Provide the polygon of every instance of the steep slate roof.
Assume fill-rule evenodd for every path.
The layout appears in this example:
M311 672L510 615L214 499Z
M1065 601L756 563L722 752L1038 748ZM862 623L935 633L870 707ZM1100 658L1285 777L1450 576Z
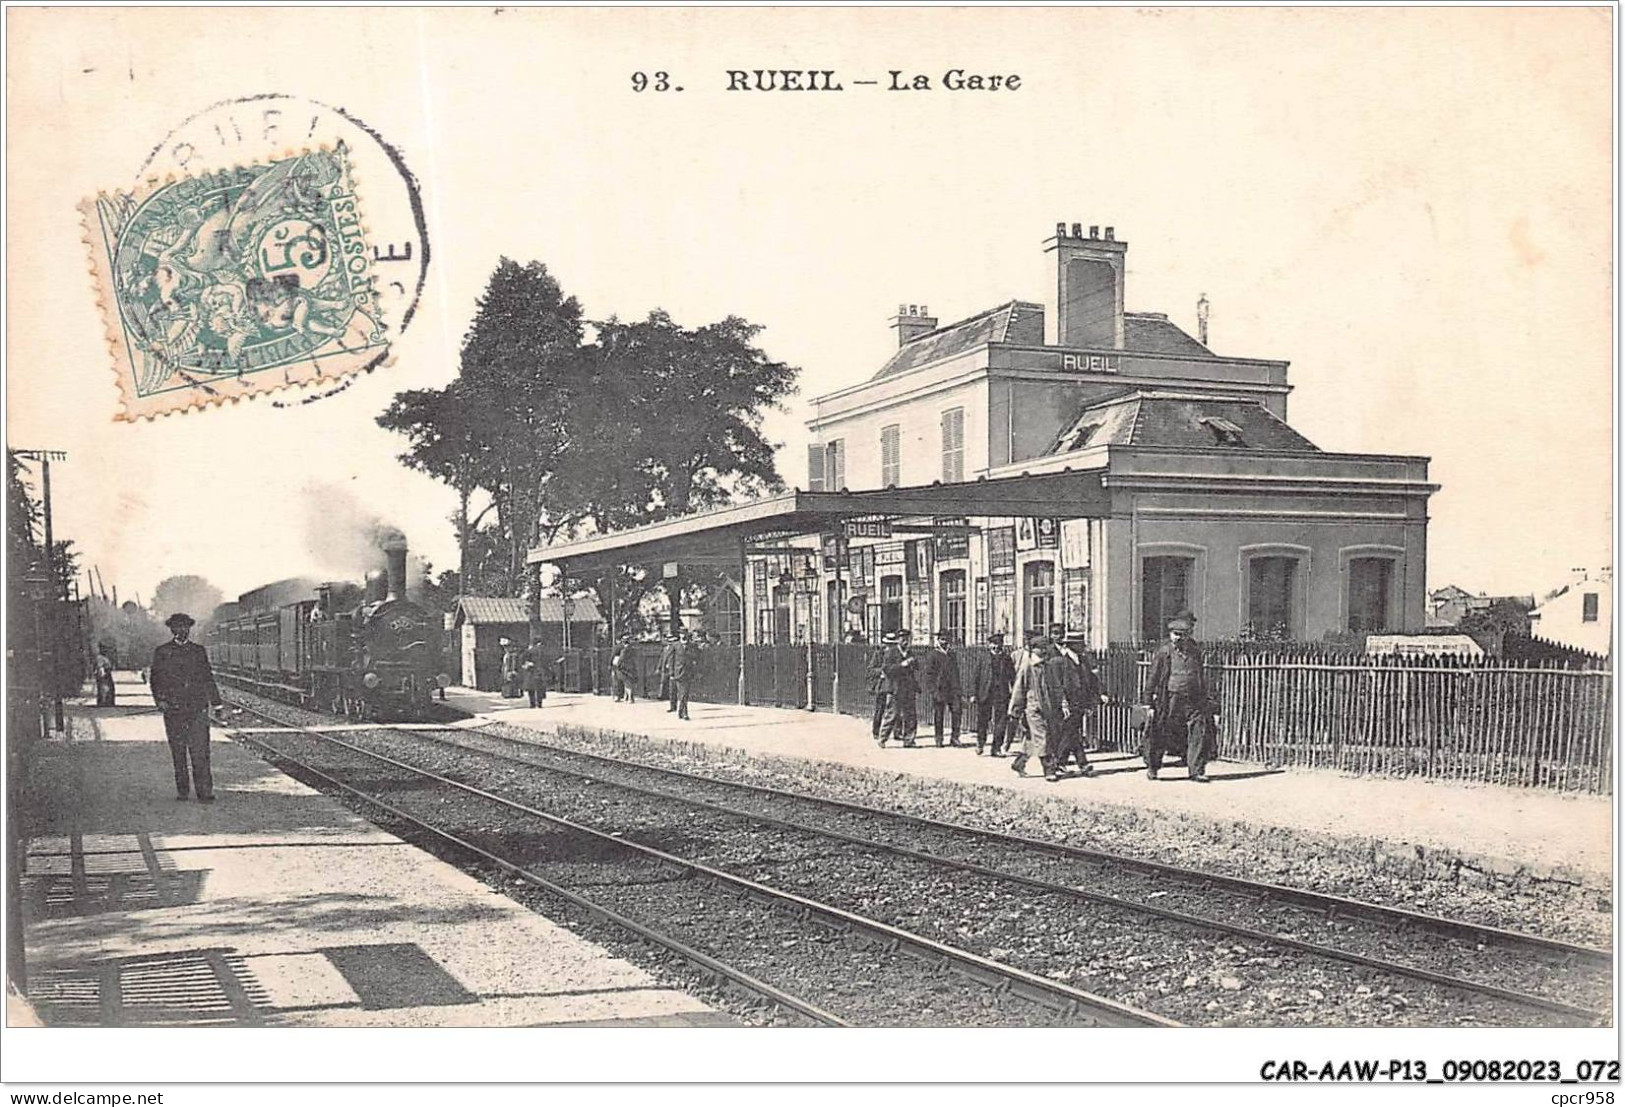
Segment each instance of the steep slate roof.
M898 374L928 363L956 355L989 342L1015 342L1025 344L1041 344L1043 340L1043 305L1012 301L968 318L936 329L910 341L895 353L872 379L879 379Z
M464 596L459 598L458 622L470 621L477 625L498 624L522 624L528 622L523 598ZM578 597L572 601L571 621L580 623L602 621L595 603L590 598ZM563 623L563 607L561 597L542 597L540 601L540 617L543 622Z
M902 346L871 379L877 380L905 372L920 366L968 351L990 341L1039 346L1044 344L1044 306L1024 301L1011 301L927 333ZM1125 352L1209 358L1216 356L1160 313L1124 313Z
M1124 313L1125 349L1132 352L1165 354L1192 357L1209 358L1216 356L1196 339L1171 322L1164 313Z
M1105 444L1316 452L1319 448L1257 402L1244 399L1216 398L1164 392L1136 392L1084 407L1060 434L1049 452L1055 454ZM1083 429L1092 426L1096 429L1084 436Z

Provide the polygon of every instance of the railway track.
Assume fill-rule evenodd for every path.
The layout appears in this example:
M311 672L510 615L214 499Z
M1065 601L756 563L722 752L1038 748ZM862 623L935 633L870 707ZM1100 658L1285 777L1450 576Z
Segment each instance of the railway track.
M519 739L482 731L458 730L459 735L541 753L561 760L594 764L612 772L668 780L720 794L756 796L780 806L840 814L883 823L906 824L943 837L944 846L952 841L986 843L1064 858L1088 866L1090 879L1109 869L1144 874L1143 894L1169 895L1169 887L1187 888L1209 902L1217 895L1232 895L1252 909L1264 905L1298 908L1326 923L1370 923L1385 935L1431 936L1459 943L1462 956L1486 960L1480 956L1491 949L1516 958L1529 958L1535 966L1561 971L1577 968L1596 970L1601 980L1611 977L1613 959L1611 951L1517 931L1273 883L1196 870L1152 860L923 817L847 801L755 784L724 780L670 768L625 761L532 739ZM1503 975L1510 966L1494 963L1488 970Z
M609 786L627 791L645 801L682 805L710 816L742 821L737 834L752 834L751 824L770 826L802 836L813 835L872 853L880 851L925 867L949 868L998 888L1008 898L1010 887L1018 887L1041 899L1066 901L1131 914L1188 931L1217 932L1249 943L1235 949L1286 951L1304 958L1330 961L1383 978L1401 977L1435 992L1454 993L1482 1010L1470 1020L1532 1025L1531 1017L1564 1025L1606 1021L1598 1011L1545 994L1519 990L1494 982L1506 978L1505 949L1537 949L1558 960L1544 972L1552 977L1599 952L1539 938L1449 921L1438 932L1458 935L1463 927L1476 938L1487 932L1501 943L1503 951L1482 959L1478 980L1327 944L1304 941L1282 933L1184 911L1153 901L1169 892L1140 890L1152 899L1135 900L1065 884L1041 875L1016 871L1024 858L1009 856L1007 851L1019 847L1030 861L1035 854L1075 854L1097 864L1110 855L909 816L759 786L728 783L675 770L636 765L534 741L456 730L456 740L433 731L413 730L409 741L427 742L544 771L596 787ZM1295 895L1270 902L1276 887L1221 877L1217 882L1189 889L1206 896L1233 894L1239 885L1254 893L1247 901L1264 912L1278 911L1285 902L1299 909L1305 900L1366 923L1373 914L1387 920L1406 912L1288 889ZM952 855L954 843L935 838L906 845L876 836L887 828L876 823L887 823L894 839L898 827L927 828L932 836L947 833L982 843L997 841L1005 851L1000 869ZM857 816L863 827L812 826L771 813L731 806L714 798L718 793L767 798L777 804ZM713 798L677 794L627 781L628 774L678 781ZM1378 936L1393 944L1411 944L1424 931L1397 932L1384 927ZM1158 873L1177 873L1188 879L1208 880L1207 875L1151 864ZM1421 997L1421 1010L1447 1010L1437 994ZM1606 1008L1607 980L1592 981L1592 992L1601 994ZM1343 981L1357 993L1375 993L1376 987ZM1544 982L1572 989L1572 983L1565 977ZM1370 913L1345 909L1350 904L1373 909ZM523 758L488 747L523 751ZM597 773L582 770L583 763L601 768ZM1542 973L1525 971L1523 977L1533 979ZM1399 998L1413 1009L1418 1000ZM1427 923L1431 917L1416 915L1416 922ZM1038 967L1053 961L1040 958Z
M525 882L657 945L738 990L822 1025L937 1025L1170 1026L1175 1022L956 948L917 933L629 840L339 738L247 709L282 729L277 735L237 731L235 735L285 764ZM808 952L814 964L809 971L791 963ZM786 987L768 978L787 975L796 979ZM756 943L754 950L736 948L744 940Z

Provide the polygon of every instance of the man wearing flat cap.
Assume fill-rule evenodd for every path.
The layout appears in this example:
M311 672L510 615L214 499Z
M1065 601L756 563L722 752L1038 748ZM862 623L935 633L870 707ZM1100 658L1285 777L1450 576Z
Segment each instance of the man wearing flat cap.
M1166 749L1184 747L1190 780L1206 783L1205 767L1209 754L1209 720L1214 711L1201 651L1192 638L1196 619L1190 612L1184 611L1172 617L1167 624L1169 640L1158 649L1152 660L1148 683L1150 714L1145 726L1144 751L1148 779L1156 780Z
M173 635L173 641L159 645L154 652L149 682L156 706L162 713L173 762L177 799L188 799L194 783L198 801L209 804L214 798L210 757L208 708L223 703L204 647L189 640L195 620L183 612L172 613L165 623Z

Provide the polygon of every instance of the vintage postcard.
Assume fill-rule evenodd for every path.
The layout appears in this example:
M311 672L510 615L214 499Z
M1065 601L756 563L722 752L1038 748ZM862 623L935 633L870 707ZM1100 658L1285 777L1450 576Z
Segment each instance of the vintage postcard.
M1469 1085L1582 1107L1617 1089L1614 620L1616 7L1099 7L6 8L7 870L7 1083L255 1081L458 1083L601 1080ZM150 1028L84 1045L65 1027Z

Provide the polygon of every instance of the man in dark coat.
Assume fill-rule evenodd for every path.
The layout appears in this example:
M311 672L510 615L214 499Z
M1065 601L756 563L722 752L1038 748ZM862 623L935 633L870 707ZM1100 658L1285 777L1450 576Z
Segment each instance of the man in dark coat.
M909 630L898 631L896 643L888 647L882 667L887 683L887 704L879 741L883 748L890 739L901 739L905 748L914 748L917 731L916 697L918 689L916 663L910 654L911 636Z
M945 710L951 719L951 745L960 747L959 734L960 730L962 685L958 660L951 648L952 634L943 629L937 633L935 647L926 655L922 669L922 685L931 696L936 747L943 747L943 723Z
M1200 649L1191 638L1196 618L1190 612L1181 612L1168 621L1169 640L1158 649L1152 660L1147 689L1150 711L1144 732L1144 752L1148 779L1156 780L1166 749L1185 749L1190 780L1206 783L1205 767L1210 754L1209 725L1215 711Z
M1052 758L1052 764L1057 772L1064 770L1069 759L1075 758L1082 776L1094 776L1094 769L1089 765L1086 754L1088 731L1094 723L1098 706L1106 701L1099 678L1088 655L1087 635L1081 629L1064 633L1059 655L1067 663L1074 686L1073 698L1079 707L1068 722L1059 747Z
M612 680L616 702L624 701L630 703L636 703L636 658L632 643L631 634L623 636L611 660Z
M162 713L173 762L177 799L188 799L194 779L199 802L212 803L214 798L210 757L208 708L223 703L204 647L188 640L194 619L183 612L170 615L165 624L171 631L174 639L155 648L149 682L156 706Z
M665 636L663 649L657 664L657 671L660 681L660 697L668 702L668 713L675 713L677 709L677 698L675 682L672 678L672 667L676 649L677 637L676 633L669 633Z
M549 667L546 657L546 651L541 641L535 641L525 650L522 666L522 684L528 696L530 708L540 707L545 699L549 685Z
M872 736L878 743L881 737L883 721L889 696L887 679L884 669L885 660L889 649L897 643L897 636L893 631L882 635L881 642L870 651L866 665L869 686L874 702L871 724Z
M1004 647L1004 633L992 631L987 638L987 649L971 652L965 688L966 696L975 703L976 717L977 755L984 753L991 728L992 745L991 756L1004 757L1003 747L1008 728L1007 712L1014 679L1014 663Z

